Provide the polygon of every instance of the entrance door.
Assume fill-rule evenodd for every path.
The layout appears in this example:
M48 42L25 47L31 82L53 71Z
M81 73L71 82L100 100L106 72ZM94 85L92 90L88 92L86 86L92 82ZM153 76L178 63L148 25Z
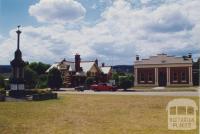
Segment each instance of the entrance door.
M159 86L166 86L167 82L166 68L159 68L158 71L158 80Z

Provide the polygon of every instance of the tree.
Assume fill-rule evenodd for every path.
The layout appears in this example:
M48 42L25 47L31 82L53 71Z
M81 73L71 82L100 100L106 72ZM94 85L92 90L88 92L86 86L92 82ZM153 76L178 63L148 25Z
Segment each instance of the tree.
M94 83L95 79L94 77L87 77L85 81L86 86L89 87L91 86L89 85L92 85Z
M30 63L29 66L32 70L33 70L39 75L45 74L45 71L51 66L49 64L45 64L41 62L32 62L34 63Z
M62 87L62 83L61 72L56 68L54 68L50 70L48 76L48 85L51 89L55 89L56 90L60 89L61 85Z
M196 86L200 84L200 58L198 58L197 62L193 62L193 84Z
M125 76L121 76L120 78L119 76L119 83L120 87L124 89L125 90L126 90L131 87L133 86L133 81L131 81L129 77Z
M24 76L26 88L31 89L35 88L37 83L38 76L37 73L27 66L25 67Z
M115 71L112 75L112 80L115 80L115 84L118 85L119 83L119 74L116 72Z
M37 86L37 88L44 89L42 88L47 88L48 86L47 82L48 84L48 75L44 74L42 75L40 75L38 79Z
M0 77L0 88L4 88L5 86L4 79L5 79L1 74Z

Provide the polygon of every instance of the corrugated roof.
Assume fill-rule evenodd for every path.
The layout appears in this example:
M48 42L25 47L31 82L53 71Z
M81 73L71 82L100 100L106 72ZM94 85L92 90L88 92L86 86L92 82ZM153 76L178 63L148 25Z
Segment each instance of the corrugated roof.
M188 58L184 59L185 58L181 57L168 56L165 54L159 54L156 56L152 56L148 59L143 59L139 61L135 61L135 65L142 65L157 64L189 64L187 63L192 64L192 58Z

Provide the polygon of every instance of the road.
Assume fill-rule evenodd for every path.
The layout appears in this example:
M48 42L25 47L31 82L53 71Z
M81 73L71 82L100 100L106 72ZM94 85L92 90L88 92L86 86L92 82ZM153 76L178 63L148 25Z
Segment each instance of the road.
M69 91L64 91L60 92L60 91L57 93L62 94L83 94L98 95L136 95L151 96L200 96L200 93L196 92L187 91L171 92L163 92L165 91L159 92L137 92L139 91L135 92L136 91L129 92L125 92L119 91L121 92L117 91L119 92L106 92L102 91L100 92L96 92L89 90L87 90L83 92L79 92L71 90L67 90Z

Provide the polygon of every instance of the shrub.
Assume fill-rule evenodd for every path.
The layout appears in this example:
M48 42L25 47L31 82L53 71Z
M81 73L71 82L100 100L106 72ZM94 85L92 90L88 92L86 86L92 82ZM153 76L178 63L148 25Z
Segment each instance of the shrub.
M86 86L90 86L91 85L95 82L95 78L93 77L89 77L85 79L87 80L85 82Z
M5 95L6 95L6 90L2 89L0 89L0 94Z
M115 84L118 85L119 85L119 74L117 73L113 73L112 76L112 80L115 80Z
M131 81L129 77L125 76L121 77L119 77L119 81L120 87L124 89L125 90L126 90L131 87L133 86L133 81Z

